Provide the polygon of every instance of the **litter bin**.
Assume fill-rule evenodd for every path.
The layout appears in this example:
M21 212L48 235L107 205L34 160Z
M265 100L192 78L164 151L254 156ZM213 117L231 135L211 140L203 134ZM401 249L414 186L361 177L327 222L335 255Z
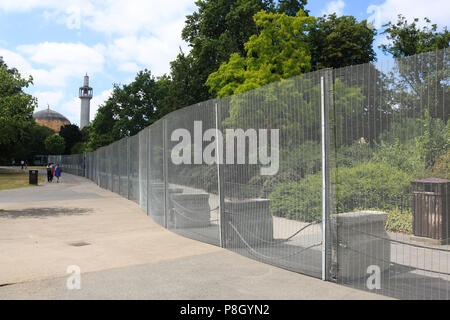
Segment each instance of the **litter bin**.
M29 184L32 185L38 185L38 170L29 170Z
M448 243L448 238L450 234L450 180L435 178L428 178L412 182L411 185L413 197L412 209L413 213L413 232L415 240L424 240L429 239L431 243L442 244Z

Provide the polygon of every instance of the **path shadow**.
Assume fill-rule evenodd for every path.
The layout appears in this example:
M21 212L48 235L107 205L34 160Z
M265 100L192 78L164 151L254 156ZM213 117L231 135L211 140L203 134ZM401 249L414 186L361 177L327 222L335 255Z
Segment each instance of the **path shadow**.
M13 219L22 218L42 218L64 216L73 216L86 214L92 211L91 209L81 208L74 208L54 207L49 208L31 208L19 210L0 210L0 218L9 218Z

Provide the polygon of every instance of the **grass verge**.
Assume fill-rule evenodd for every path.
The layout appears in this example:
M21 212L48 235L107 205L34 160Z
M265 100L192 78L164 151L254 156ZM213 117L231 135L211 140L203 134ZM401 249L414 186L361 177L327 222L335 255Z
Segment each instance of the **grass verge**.
M0 169L0 190L6 190L26 187L33 186L29 184L29 177L28 170L20 171L5 169ZM45 178L39 175L38 182L40 183L44 182Z

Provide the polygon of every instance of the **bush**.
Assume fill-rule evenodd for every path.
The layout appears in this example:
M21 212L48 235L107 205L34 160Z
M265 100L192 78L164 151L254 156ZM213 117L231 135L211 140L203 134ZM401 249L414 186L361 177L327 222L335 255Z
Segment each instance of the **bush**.
M431 174L433 177L445 179L450 179L450 149L447 153L437 158L433 167L431 171Z
M416 142L412 140L405 143L400 142L400 139L394 139L390 144L383 141L377 145L377 149L373 159L376 162L382 162L388 165L410 173L414 173L418 175L424 172L425 166L424 158L419 149Z
M410 183L415 178L405 172L384 163L367 162L352 168L344 167L337 170L332 170L332 176L336 176L335 193L337 213L349 212L359 208L389 210L397 207L399 196L409 195ZM277 186L269 196L271 203L271 211L273 215L309 222L320 219L322 210L321 190L322 182L321 172L307 176L299 182L284 183Z
M373 152L371 146L367 143L363 143L362 141L358 141L348 146L343 146L338 149L336 156L336 166L339 167L348 166L346 167L356 166L371 159Z
M258 196L263 197L267 197L274 189L277 185L295 181L299 181L306 176L318 172L321 168L321 148L320 144L314 141L306 141L301 145L281 150L280 155L280 165L278 174L274 176L266 176L256 175L251 178L248 183L249 185L258 190Z
M308 176L300 182L289 182L278 185L269 196L271 203L271 213L275 216L284 217L289 219L293 219L301 221L310 222L321 220L322 213L321 208L322 201L321 198L321 175L318 174Z
M412 234L412 213L409 211L405 211L401 212L398 208L388 211L388 214L386 222L385 227L387 231L404 233L408 234Z

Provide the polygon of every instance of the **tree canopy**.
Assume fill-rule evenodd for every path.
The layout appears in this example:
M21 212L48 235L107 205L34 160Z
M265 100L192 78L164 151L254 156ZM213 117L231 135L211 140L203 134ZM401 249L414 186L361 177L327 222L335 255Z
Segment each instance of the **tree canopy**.
M20 73L15 69L9 69L0 57L0 146L17 143L24 134L24 128L33 122L32 117L33 112L36 106L36 99L22 90L28 87L34 82L31 76L26 79L21 77Z
M90 126L90 134L89 144L90 148L95 149L99 147L110 143L123 137L134 135L160 118L167 112L163 107L162 101L168 95L168 82L166 76L158 79L153 76L150 71L146 69L137 74L134 81L126 85L121 85L115 84L111 96L98 110L97 115Z
M380 45L380 47L384 53L388 53L397 58L426 52L449 47L450 35L446 27L440 32L439 32L436 24L431 24L431 20L427 18L424 18L425 24L422 29L416 24L420 21L416 17L411 24L407 20L403 15L398 15L398 19L396 23L390 22L382 26L386 29L381 33L386 35L388 42L389 43Z
M306 36L306 32L315 21L314 17L309 17L301 10L294 18L284 14L260 12L254 16L255 25L260 29L257 35L253 35L245 45L246 55L242 56L237 53L232 54L228 62L221 65L218 71L211 74L206 83L209 87L211 92L216 93L218 97L223 97L253 89L269 83L310 71L311 67L311 56Z
M74 145L82 140L82 135L80 130L78 126L73 124L69 124L69 125L62 126L60 131L59 134L64 139L65 143L65 149L64 154L71 154L71 150Z
M65 147L65 143L64 138L63 138L57 134L55 134L48 136L45 140L45 144L47 152L52 155L59 155L64 153Z
M373 44L376 31L373 27L369 26L366 20L359 22L352 16L343 16L337 17L335 13L330 15L321 17L317 19L309 31L308 38L310 46L312 70L317 70L325 68L338 68L358 64L367 63L375 60L375 53L373 49Z

